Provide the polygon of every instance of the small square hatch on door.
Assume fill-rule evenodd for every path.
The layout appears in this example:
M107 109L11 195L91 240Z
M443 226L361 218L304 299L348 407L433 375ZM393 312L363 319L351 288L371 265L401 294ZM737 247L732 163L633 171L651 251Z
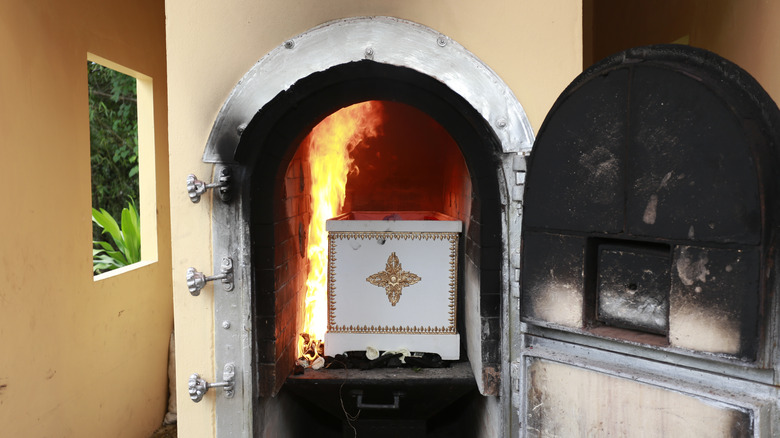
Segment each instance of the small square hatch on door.
M670 256L668 246L651 244L646 246L626 243L628 244L603 244L598 246L597 279L597 321L608 325L664 335L668 333L669 323Z

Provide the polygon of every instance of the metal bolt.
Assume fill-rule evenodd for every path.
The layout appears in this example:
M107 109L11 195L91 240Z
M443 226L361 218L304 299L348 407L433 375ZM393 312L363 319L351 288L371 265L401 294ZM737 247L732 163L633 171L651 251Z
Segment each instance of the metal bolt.
M373 59L374 56L374 52L373 48L369 47L365 49L365 58L368 59Z
M222 323L222 327L225 329L229 329L231 326L230 322L228 321L223 321Z
M284 47L287 49L293 49L295 46L295 42L292 40L288 40L284 42Z
M505 129L508 123L506 119L504 118L499 118L496 123L496 124L499 129Z
M447 44L447 38L443 36L439 36L437 39L437 44L441 47L445 47Z
M245 130L247 126L246 124L241 124L236 128L238 136L240 137L242 135Z

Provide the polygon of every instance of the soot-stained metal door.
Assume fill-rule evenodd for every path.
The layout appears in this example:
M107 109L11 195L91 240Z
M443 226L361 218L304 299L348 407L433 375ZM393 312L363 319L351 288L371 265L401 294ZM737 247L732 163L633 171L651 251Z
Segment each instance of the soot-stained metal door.
M654 46L629 50L606 59L583 73L563 92L544 122L529 160L524 199L521 288L522 353L515 363L521 402L516 412L521 436L775 436L778 432L778 308L775 257L778 217L778 109L762 88L745 71L712 53L684 46Z

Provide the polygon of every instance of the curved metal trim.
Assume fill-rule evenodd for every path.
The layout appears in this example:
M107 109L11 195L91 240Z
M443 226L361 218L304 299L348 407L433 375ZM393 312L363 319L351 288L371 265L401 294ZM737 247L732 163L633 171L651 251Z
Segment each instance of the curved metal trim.
M205 148L203 161L214 163L233 162L241 133L257 112L280 92L288 89L300 79L335 66L364 59L370 59L376 62L409 68L434 78L443 83L470 103L490 124L500 142L504 153L530 152L533 141L533 132L522 107L508 86L488 67L461 45L428 27L408 21L389 17L357 17L332 21L316 27L285 42L260 59L246 74L232 91L218 114Z

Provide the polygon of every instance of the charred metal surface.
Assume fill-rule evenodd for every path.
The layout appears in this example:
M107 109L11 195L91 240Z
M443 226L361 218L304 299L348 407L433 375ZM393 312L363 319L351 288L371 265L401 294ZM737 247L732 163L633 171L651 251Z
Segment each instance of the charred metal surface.
M483 389L486 394L495 395L500 395L500 389L501 377L500 370L496 367L490 366L488 367L484 367L482 371L482 380L484 389Z
M771 305L766 280L778 214L778 161L776 149L780 140L780 112L765 92L743 70L711 53L687 47L655 46L628 50L607 59L585 71L561 95L543 124L528 163L524 209L521 285L521 316L529 323L619 339L648 346L677 348L683 354L697 354L765 364L777 355L772 342L762 344L767 328L777 324L774 316L761 310ZM586 241L584 255L582 246L560 243ZM583 319L561 317L581 312Z
M627 129L625 111L628 95L629 71L619 70L595 78L582 86L577 92L569 94L548 117L533 150L529 166L533 166L532 180L528 180L525 192L524 227L591 232L620 233L623 228L623 193L624 141Z
M585 239L573 236L530 232L526 231L524 238L525 245L534 248L543 248L547 249L526 258L524 262L523 287L525 292L523 296L523 317L533 320L580 328L583 324L583 299L584 291L583 275Z
M745 293L759 289L758 269L759 255L757 250L739 250L707 248L690 246L679 246L674 249L671 287L670 338L671 345L691 349L733 355L746 360L755 357L758 345L759 305L757 293Z
M742 125L741 115L723 102L718 90L690 76L687 71L659 65L633 69L630 110L627 116L631 127L627 144L627 159L626 210L628 234L655 238L755 245L760 243L761 233L759 186L755 156L750 149L751 138Z
M668 330L670 263L669 249L666 247L606 244L599 247L598 254L598 304L597 319L609 325L661 334L666 334Z

